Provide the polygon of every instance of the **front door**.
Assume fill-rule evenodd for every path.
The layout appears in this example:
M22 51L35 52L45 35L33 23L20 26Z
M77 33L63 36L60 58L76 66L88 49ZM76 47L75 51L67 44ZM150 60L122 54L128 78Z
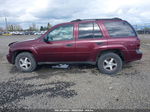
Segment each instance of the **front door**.
M42 57L42 60L46 62L59 62L70 61L74 61L75 57L75 47L74 30L74 25L72 24L63 24L65 25L60 25L52 30L52 31L49 32L47 36L48 36L48 40L47 44L46 41L40 50L40 53Z

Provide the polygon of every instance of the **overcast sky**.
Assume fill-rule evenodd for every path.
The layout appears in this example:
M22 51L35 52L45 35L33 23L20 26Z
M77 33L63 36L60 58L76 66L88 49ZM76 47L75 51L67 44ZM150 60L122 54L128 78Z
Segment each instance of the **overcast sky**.
M49 22L54 25L58 23L65 22L75 19L82 18L104 18L108 17L110 18L115 17L119 17L123 19L127 20L132 24L137 24L150 23L150 0L0 0L0 27L4 26L4 17L6 16L8 20L8 24L19 24L23 27L26 28L33 23L37 24L38 26L45 25Z

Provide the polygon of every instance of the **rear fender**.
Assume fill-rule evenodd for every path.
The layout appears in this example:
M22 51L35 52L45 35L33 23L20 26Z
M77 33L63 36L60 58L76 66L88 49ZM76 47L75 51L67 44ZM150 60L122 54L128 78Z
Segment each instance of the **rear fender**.
M96 49L97 55L95 59L96 62L98 58L102 53L107 52L112 52L110 51L114 52L115 50L119 50L122 56L123 56L123 60L125 61L128 60L129 56L128 58L129 54L129 53L127 49L127 48L121 45L115 46L117 45L112 45L105 47L102 49L103 48L98 48Z

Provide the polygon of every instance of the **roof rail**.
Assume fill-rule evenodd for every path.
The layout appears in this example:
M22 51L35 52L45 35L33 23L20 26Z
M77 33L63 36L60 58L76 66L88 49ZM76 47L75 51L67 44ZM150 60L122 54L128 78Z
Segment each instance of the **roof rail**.
M71 22L86 21L91 21L104 20L123 20L120 18L114 17L116 18L111 18L99 19L80 19L72 20Z
M77 20L72 20L71 22L83 21L80 19L75 19Z

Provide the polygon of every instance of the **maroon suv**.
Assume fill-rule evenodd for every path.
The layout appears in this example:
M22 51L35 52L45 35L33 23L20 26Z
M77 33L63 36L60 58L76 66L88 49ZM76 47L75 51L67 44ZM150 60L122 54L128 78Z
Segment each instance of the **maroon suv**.
M141 59L142 53L139 48L140 48L140 42L135 31L131 25L127 21L117 18L111 19L87 19L83 20L79 19L66 23L59 24L55 26L48 30L45 34L40 37L36 39L27 41L10 43L9 53L7 56L8 61L13 64L21 71L26 72L30 72L34 70L40 64L90 64L97 65L100 72L107 74L114 74L120 71L122 68L123 63L129 62Z

